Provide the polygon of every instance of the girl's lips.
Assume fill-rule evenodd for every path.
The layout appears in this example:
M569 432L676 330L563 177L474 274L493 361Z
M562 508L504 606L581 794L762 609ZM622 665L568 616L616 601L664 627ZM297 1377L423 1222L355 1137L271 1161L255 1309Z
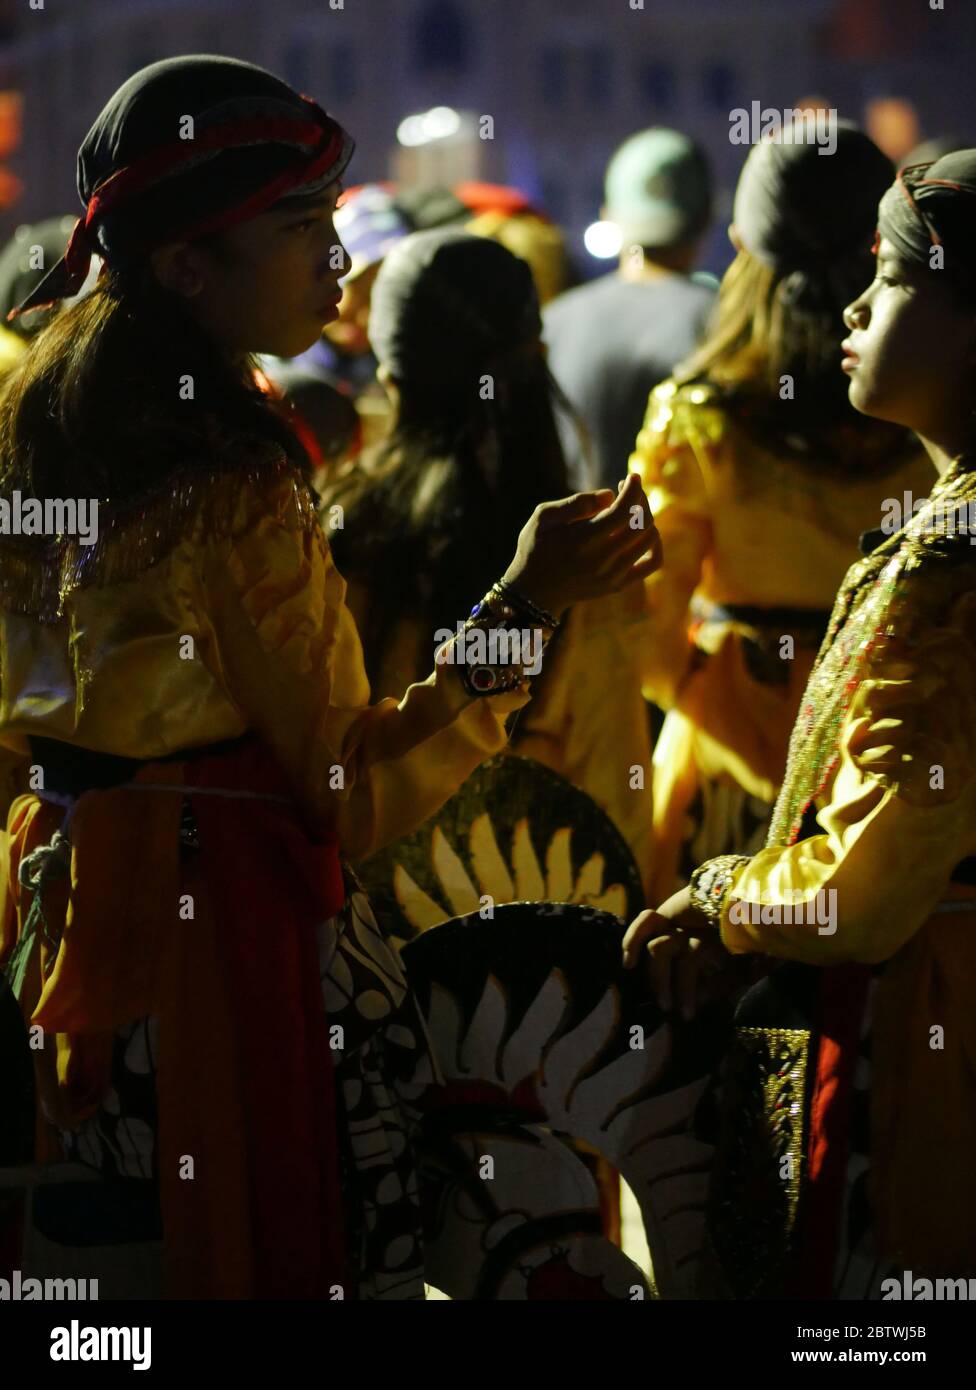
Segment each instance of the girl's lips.
M841 365L841 369L848 372L858 365L860 360L858 355L853 350L849 342L845 341L841 345L843 356Z
M330 310L337 306L342 297L342 289L336 288L332 294L324 297L319 306L319 310L323 312Z

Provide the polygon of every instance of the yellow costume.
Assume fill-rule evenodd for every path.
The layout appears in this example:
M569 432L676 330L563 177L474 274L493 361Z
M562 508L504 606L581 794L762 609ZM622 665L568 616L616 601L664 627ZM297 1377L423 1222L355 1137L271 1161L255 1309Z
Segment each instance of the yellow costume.
M880 524L882 498L929 492L931 469L917 449L886 462L869 456L865 437L834 440L834 458L806 457L773 439L714 385L664 383L654 391L629 465L642 479L665 548L662 569L645 581L649 628L642 650L644 696L668 713L654 756L654 837L652 898L660 902L677 889L697 862L720 852L758 847L782 775L789 733L837 586L856 555L859 534Z
M220 467L168 480L158 497L141 500L130 517L101 508L101 538L91 547L66 543L60 570L28 555L29 542L4 544L0 574L0 642L3 655L0 742L7 752L7 766L29 758L28 734L75 742L82 747L147 760L258 730L285 770L311 823L334 828L345 855L360 857L424 821L478 763L505 744L502 716L527 701L527 693L476 702L467 697L447 666L409 690L400 705L390 698L372 707L356 628L306 488L293 469L267 457L248 460L229 449Z
M321 1152L321 1170L310 1160L298 1178L317 1201L334 1155L331 1073L312 927L343 942L329 854L360 857L422 823L505 738L503 718L528 700L524 688L492 701L471 701L448 666L394 699L372 705L356 629L304 480L276 446L235 437L215 442L211 463L184 470L133 503L101 506L96 544L5 537L0 544L0 730L6 832L0 852L0 962L29 942L29 900L42 897L46 922L19 982L23 1016L55 1042L38 1053L39 1159L60 1157L55 1129L68 1134L99 1113L112 1077L113 1039L120 1029L148 1016L159 1020L160 1181L171 1289L188 1296L320 1296L324 1264L315 1239L299 1257L289 1247L301 1225L290 1219L271 1238L253 1236L268 1219L269 1182L283 1211L291 1188L285 1165ZM128 785L83 792L71 806L68 877L31 893L18 880L18 869L62 824L65 808L43 791L44 756L33 758L29 738L141 760ZM264 906L236 903L181 852L181 803L212 827L211 852L200 860L266 894ZM276 1027L285 1106L274 1160L274 1084L257 1093L251 1063ZM264 973L267 997L242 999L227 964L237 949L239 971ZM384 1010L397 1008L405 990L388 959L369 977L374 1007L380 976L393 981ZM197 1154L197 1182L179 1181L178 1154ZM209 757L207 750L247 736L243 752ZM328 1240L342 1240L335 1221L322 1217ZM267 1183L254 1178L262 1154Z
M869 1192L873 1219L872 1256L931 1277L976 1276L976 1204L971 1169L976 1143L976 1030L973 1001L976 984L976 874L976 587L971 535L950 532L960 514L976 526L976 485L971 460L961 460L938 481L928 504L909 525L852 568L838 596L828 637L802 700L767 847L749 859L724 856L695 870L696 893L712 904L726 947L826 967L879 966L871 1005ZM824 1191L850 1134L842 1109L849 1102L857 1026L840 1046L853 1001L834 992L834 1003L820 1019L820 1059L800 1179ZM836 1235L836 1214L818 1198L820 1240ZM838 971L820 970L820 1000L827 1000ZM810 838L796 839L812 807L819 807ZM816 903L835 906L835 918L808 911Z
M521 711L510 732L510 752L542 762L589 795L612 820L633 853L646 890L652 852L651 751L648 713L640 689L640 659L648 641L641 587L636 584L613 595L576 604L568 612L562 629L543 659L542 673L535 682L532 702ZM392 635L376 681L378 692L397 697L432 659L432 635L414 621L402 621ZM371 599L364 584L349 580L349 605L360 627L364 627Z

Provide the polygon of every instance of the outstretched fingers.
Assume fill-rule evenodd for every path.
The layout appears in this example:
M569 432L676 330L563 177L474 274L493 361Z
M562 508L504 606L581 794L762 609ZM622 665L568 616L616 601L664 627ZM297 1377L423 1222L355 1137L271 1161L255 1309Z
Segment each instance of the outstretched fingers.
M539 509L538 528L544 530L593 517L605 512L615 496L610 488L600 490L580 492L565 498L545 503Z

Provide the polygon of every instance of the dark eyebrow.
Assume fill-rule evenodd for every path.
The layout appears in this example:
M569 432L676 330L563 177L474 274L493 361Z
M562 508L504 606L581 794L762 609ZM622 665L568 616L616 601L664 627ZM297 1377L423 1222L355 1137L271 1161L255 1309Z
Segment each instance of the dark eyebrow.
M324 190L318 194L305 198L284 199L278 204L269 209L269 212L281 217L299 217L304 213L321 210L332 205L333 196ZM336 199L341 196L342 188L340 184Z

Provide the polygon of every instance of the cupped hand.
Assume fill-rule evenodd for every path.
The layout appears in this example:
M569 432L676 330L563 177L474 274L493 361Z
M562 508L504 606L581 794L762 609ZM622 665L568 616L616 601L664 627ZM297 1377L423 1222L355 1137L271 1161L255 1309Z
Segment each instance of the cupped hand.
M623 964L628 969L634 968L643 954L646 961L650 986L663 1013L678 1009L684 1018L691 1019L702 1005L725 992L721 978L727 973L732 958L722 944L718 934L701 912L691 906L690 890L686 887L656 909L648 909L637 916L627 930L623 943Z
M535 603L559 616L571 603L614 593L660 568L663 548L640 479L632 473L621 485L615 497L609 488L538 505L520 535L516 555L503 578Z

